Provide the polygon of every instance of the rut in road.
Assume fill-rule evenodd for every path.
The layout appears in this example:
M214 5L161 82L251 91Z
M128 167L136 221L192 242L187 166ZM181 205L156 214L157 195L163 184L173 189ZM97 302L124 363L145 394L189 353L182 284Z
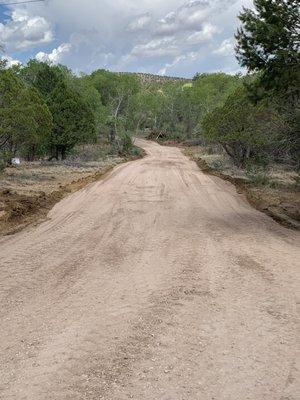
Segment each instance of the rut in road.
M0 319L0 398L4 400L123 400L127 399L148 400L293 400L299 398L296 359L296 296L299 234L281 227L268 217L250 207L232 185L217 178L205 175L176 148L162 147L155 143L139 140L137 144L145 149L148 155L144 159L118 166L108 177L68 197L54 207L47 222L37 227L0 240Z

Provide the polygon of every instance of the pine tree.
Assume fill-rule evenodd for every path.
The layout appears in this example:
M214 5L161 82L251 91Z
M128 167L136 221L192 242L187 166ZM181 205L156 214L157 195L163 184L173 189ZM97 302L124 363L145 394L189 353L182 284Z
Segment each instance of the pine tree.
M294 99L299 99L300 91L300 36L299 31L300 25L299 0L254 0L255 11L244 8L239 16L242 26L237 32L236 37L237 43L236 50L238 59L241 65L245 67L251 72L261 72L259 82L268 93L270 91L281 92Z

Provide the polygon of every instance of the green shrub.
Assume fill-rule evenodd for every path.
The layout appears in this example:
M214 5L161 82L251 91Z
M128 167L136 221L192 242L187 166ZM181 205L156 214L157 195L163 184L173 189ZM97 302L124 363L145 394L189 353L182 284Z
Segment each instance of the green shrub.
M131 155L134 157L140 157L141 155L141 149L135 146L134 145L131 151Z
M128 132L124 131L120 134L119 145L119 154L122 155L127 155L131 153L133 146L133 141L131 136Z
M251 182L257 185L266 185L270 183L270 181L267 175L267 170L264 166L258 165L249 165L248 163L246 170L246 175Z
M211 167L217 170L222 170L224 166L223 165L222 161L220 160L212 160L210 164Z
M0 153L0 173L5 169L5 165L6 165L3 158L2 157Z
M0 172L1 172L5 169L8 164L8 162L11 158L11 154L8 152L1 152L0 150Z

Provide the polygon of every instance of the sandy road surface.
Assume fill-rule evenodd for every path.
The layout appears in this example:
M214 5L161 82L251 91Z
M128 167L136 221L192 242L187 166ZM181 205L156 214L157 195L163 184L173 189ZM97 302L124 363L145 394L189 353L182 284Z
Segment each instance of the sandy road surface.
M124 400L129 399L146 400L297 400L299 393L298 372L296 362L296 295L299 234L281 227L266 216L252 209L230 184L219 179L205 175L176 148L161 147L156 144L140 140L138 144L146 149L148 156L144 159L119 166L106 178L70 196L55 206L49 216L49 220L38 227L0 240L0 367L0 398L4 400Z

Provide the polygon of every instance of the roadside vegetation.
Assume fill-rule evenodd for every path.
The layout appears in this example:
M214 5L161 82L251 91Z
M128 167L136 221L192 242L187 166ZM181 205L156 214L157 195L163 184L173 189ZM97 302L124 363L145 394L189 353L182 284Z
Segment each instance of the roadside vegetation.
M7 68L4 60L0 65L0 88L1 92L0 123L0 155L2 167L8 165L12 158L19 157L28 161L32 161L40 159L65 159L78 145L89 144L102 144L105 148L109 144L111 153L127 155L132 151L133 147L129 132L130 125L129 110L131 98L139 91L139 81L134 77L116 74L103 70L97 71L89 76L77 76L64 66L57 66L30 60L27 65Z
M224 73L196 74L193 80L165 78L142 74L115 73L104 70L98 70L89 75L76 75L65 66L48 64L32 60L26 65L8 68L4 60L0 65L0 171L8 167L16 157L26 162L40 163L63 162L78 158L97 162L109 157L139 157L139 149L134 147L132 137L141 136L167 143L181 143L193 149L192 156L207 162L210 168L229 174L242 176L253 184L287 192L299 193L300 145L300 107L299 4L297 0L254 0L255 11L244 9L239 16L241 26L236 35L236 54L241 65L247 69L247 75L229 75ZM277 195L279 203L286 204L288 200ZM284 185L283 175L287 177L288 187ZM279 184L274 175L281 176Z

